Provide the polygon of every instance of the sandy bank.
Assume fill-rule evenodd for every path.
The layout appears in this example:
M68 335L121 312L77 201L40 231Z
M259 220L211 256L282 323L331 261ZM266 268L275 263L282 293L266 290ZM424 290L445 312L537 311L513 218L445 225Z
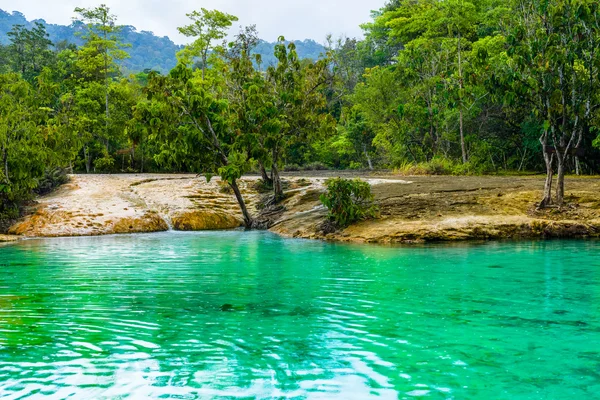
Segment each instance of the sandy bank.
M222 229L236 228L241 225L242 218L233 196L222 192L218 180L207 183L205 179L190 175L74 175L71 181L52 194L39 199L37 204L26 218L10 228L9 233L31 237L80 236L166 231L171 227L185 230ZM250 181L246 180L239 185L246 196L251 210L256 199L252 193L248 193L247 186Z
M313 211L294 215L293 211L288 213L287 219L274 226L272 230L285 236L370 243L391 243L516 238L600 237L600 178L568 178L567 183L567 199L569 206L562 210L552 209L536 212L535 205L541 197L544 181L539 177L480 177L420 176L404 178L410 183L398 184L384 179L373 186L373 192L380 207L381 218L374 220L362 222L336 233L325 235L316 229L326 212L319 206L318 198L314 197L303 203L304 208L315 207Z
M359 223L337 233L324 235L318 228L327 214L319 199L325 179L335 173L318 173L305 176L286 176L290 183L283 213L278 213L271 231L285 236L343 241L390 243L477 239L569 237L600 237L600 178L572 178L567 180L567 199L570 205L564 210L536 211L534 206L541 194L543 180L538 177L420 177L361 176L371 183L381 215L378 219ZM162 231L172 228L178 230L201 230L230 229L242 226L242 217L234 197L216 178L208 184L204 178L191 175L78 175L54 193L40 199L29 215L10 229L10 234L29 237L79 236ZM261 195L254 190L255 176L241 179L240 185L252 213L257 214Z

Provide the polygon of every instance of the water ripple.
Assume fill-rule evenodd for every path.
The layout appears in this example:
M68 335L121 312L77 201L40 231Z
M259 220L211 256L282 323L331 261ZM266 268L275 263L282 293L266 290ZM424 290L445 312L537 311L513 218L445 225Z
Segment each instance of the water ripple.
M394 248L336 245L279 238L265 233L226 232L187 234L171 232L163 234L28 241L0 248L0 399L44 398L115 399L128 397L144 399L263 398L354 399L381 398L535 398L592 398L600 356L590 345L600 341L600 312L594 300L600 299L600 280L597 242L562 242L473 246Z

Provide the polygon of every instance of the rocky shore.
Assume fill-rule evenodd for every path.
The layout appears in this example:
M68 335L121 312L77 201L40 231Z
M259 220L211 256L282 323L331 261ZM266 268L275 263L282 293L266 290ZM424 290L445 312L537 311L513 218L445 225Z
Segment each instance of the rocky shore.
M283 236L338 241L378 243L397 243L480 239L600 237L600 178L570 178L567 182L567 208L536 211L535 202L540 198L543 182L539 177L464 177L430 176L408 177L365 175L360 177L371 184L380 212L380 218L359 223L336 233L325 234L318 229L327 214L318 197L324 190L324 181L337 173L316 173L311 176L286 176L287 185L286 198L274 219L271 231ZM23 219L11 227L7 235L0 237L0 241L14 240L23 237L85 236L164 231L170 229L195 231L239 228L242 224L242 217L234 197L224 184L215 178L208 184L204 178L191 175L144 174L140 175L74 175L69 183L50 195L40 198ZM255 190L257 177L245 177L239 184L252 213L258 214L262 194Z

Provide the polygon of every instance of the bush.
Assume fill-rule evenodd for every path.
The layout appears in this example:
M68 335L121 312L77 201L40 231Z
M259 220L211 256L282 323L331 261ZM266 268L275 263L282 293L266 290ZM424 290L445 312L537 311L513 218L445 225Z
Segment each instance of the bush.
M310 163L304 166L303 170L308 171L317 171L328 170L329 168L324 164L320 162L312 162L314 163Z
M68 182L69 178L66 169L60 168L55 168L53 169L46 169L42 178L38 182L37 188L33 191L38 195L43 195L47 194L51 192L58 187Z
M444 158L440 158L436 157L427 162L415 163L406 162L404 163L394 170L395 173L403 175L475 175L488 173L492 171L482 166L476 168L474 163L469 162L465 164L461 162L457 162Z
M232 188L231 187L227 182L223 181L219 181L218 184L220 193L230 195L234 193Z
M301 167L297 164L288 164L284 166L283 171L288 172L296 172L301 170Z
M452 175L454 165L452 161L442 158L434 158L428 162L418 163L414 163L406 162L396 169L395 172L404 175Z
M104 156L106 157L97 158L94 162L94 170L97 172L112 172L114 169L115 163L115 161L112 157L108 156Z
M371 192L371 187L368 183L358 179L351 180L340 178L333 178L326 181L327 192L320 196L320 201L329 209L328 220L336 225L337 228L344 228L355 222L375 217L376 213L376 208L373 203L373 196Z
M252 186L252 188L256 191L260 193L267 193L272 191L273 187L272 183L266 182L262 179L257 179Z

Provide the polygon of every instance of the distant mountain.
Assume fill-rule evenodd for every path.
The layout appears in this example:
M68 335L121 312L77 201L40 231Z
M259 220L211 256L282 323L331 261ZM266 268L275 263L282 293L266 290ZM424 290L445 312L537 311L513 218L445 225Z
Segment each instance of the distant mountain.
M171 41L167 36L159 37L148 31L138 31L134 26L125 26L122 32L122 41L132 45L126 50L131 57L120 62L126 72L138 72L147 69L152 69L165 73L171 70L176 64L176 53L183 47ZM82 41L75 33L83 29L82 23L74 23L69 26L50 24L43 20L36 20L28 21L22 13L16 11L9 13L0 9L0 43L5 45L9 43L8 33L14 25L20 24L30 29L35 22L43 23L53 43L66 42L81 45ZM313 40L305 40L303 41L294 41L297 47L297 51L300 58L316 59L325 52L324 47ZM262 55L263 65L268 66L276 62L273 52L275 44L261 40L254 52Z

